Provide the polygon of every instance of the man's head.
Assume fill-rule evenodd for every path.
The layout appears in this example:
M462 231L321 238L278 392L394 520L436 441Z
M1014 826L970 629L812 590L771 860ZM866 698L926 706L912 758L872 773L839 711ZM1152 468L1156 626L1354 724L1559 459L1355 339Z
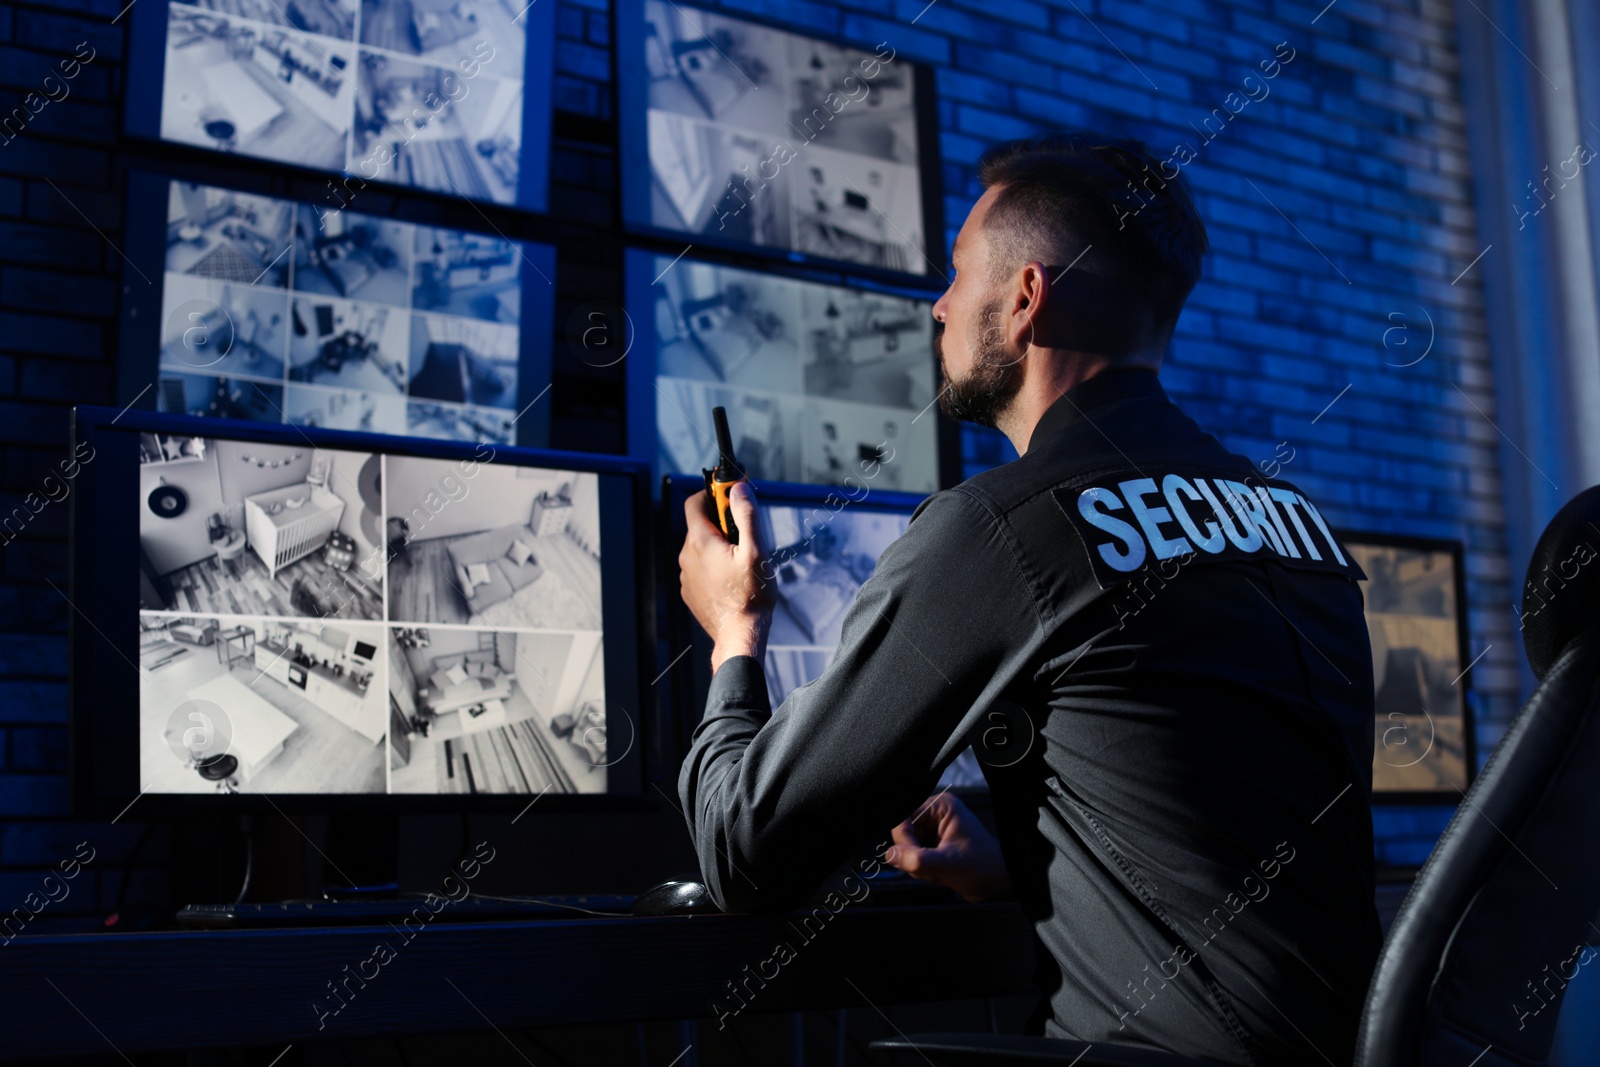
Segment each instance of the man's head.
M1199 278L1207 237L1182 176L1171 162L1157 162L1139 142L1081 133L1007 142L990 148L979 161L979 178L985 189L959 232L951 260L956 273L932 312L943 327L934 338L946 384L940 406L954 417L994 426L1031 375L1054 376L1061 368L1036 365L1044 361L1087 356L1104 365L1134 363L1158 365L1186 299Z

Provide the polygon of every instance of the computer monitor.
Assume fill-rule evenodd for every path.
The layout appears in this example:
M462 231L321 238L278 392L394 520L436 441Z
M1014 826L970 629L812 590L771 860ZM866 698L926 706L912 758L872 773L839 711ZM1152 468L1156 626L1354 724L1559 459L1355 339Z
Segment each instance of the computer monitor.
M938 278L943 238L934 69L895 50L894 41L837 43L775 23L667 0L618 0L616 23L624 221L632 232L711 246L867 272Z
M547 211L555 17L554 4L513 4L497 0L453 0L449 3L359 0L145 0L132 7L124 124L129 134L326 173L330 177L320 206L334 209L375 196L370 183L387 183L538 212Z
M658 475L693 473L716 463L711 409L725 407L741 466L756 480L839 485L865 462L876 465L876 488L924 495L942 487L941 472L959 465L959 431L937 411L937 361L933 351L932 295L887 286L834 284L684 255L672 256L631 248L626 255L626 298L632 333L628 343L628 437L631 454L654 463Z
M642 466L627 459L82 407L74 410L71 510L73 793L85 810L113 810L138 798L145 808L370 807L582 806L642 793L646 718L641 713L641 577L649 568L638 526L646 511Z
M913 511L926 497L878 488L864 471L858 471L850 485L837 489L778 483L755 483L763 521L771 539L776 599L764 664L770 704L775 710L791 691L823 674L838 643L844 619L861 586L871 577L882 551L907 528ZM672 655L689 648L693 660L670 691L683 706L678 725L685 739L703 712L710 681L709 642L683 605L677 589L675 568L663 567L663 596L670 605ZM662 500L672 545L681 545L685 530L684 501L704 486L701 479L678 476L667 478ZM945 769L938 786L959 791L987 791L987 782L972 748L967 748Z
M1427 801L1457 803L1470 783L1475 763L1470 700L1471 669L1461 544L1457 541L1352 532L1339 534L1340 540L1364 572L1365 615L1372 646L1376 704L1373 788L1375 800L1391 803Z
M549 402L537 403L550 383L555 258L553 246L507 238L496 231L409 222L360 210L380 206L370 198L342 210L147 172L129 175L125 281L120 336L119 401L160 411L448 439L534 446L548 445Z

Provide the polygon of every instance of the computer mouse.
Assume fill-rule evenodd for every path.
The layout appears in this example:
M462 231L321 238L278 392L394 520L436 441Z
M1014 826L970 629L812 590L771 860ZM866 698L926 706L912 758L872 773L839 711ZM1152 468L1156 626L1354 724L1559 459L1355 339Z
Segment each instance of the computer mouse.
M636 898L632 909L635 916L653 916L683 914L718 914L720 910L704 884L696 881L669 880L650 889Z

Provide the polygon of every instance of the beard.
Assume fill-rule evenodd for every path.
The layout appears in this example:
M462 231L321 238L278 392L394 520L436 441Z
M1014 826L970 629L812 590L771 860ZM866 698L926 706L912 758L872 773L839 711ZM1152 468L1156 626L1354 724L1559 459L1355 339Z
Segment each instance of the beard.
M942 342L943 330L935 334L933 343L944 385L938 399L941 410L951 418L993 428L1021 388L1023 376L1020 361L1008 358L1001 340L990 330L981 328L974 345L973 367L964 379L957 381L951 377L945 365ZM1000 301L996 300L983 305L979 319L980 325L994 321L999 312Z

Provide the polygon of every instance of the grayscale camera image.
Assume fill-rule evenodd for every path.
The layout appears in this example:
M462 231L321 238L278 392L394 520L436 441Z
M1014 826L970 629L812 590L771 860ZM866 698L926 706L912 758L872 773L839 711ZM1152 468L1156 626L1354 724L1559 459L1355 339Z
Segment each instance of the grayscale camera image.
M664 377L700 380L787 393L802 392L801 346L813 333L802 324L816 320L803 317L800 286L786 279L684 259L663 273L655 288L655 323L658 373Z
M359 84L351 145L357 173L382 180L501 204L515 202L520 162L523 82L482 73L468 80L456 68L435 66L397 56L363 49L356 74Z
M164 371L208 371L212 374L282 381L289 328L289 300L281 289L220 282L192 275L170 274L165 277L164 304L168 311L164 319L159 364Z
M348 211L328 212L303 204L296 216L294 289L306 292L406 306L410 295L410 271L414 226Z
M166 140L337 172L344 168L355 94L355 45L327 37L313 39L293 26L235 18L174 3L169 11L161 135Z
M356 0L288 0L287 4L272 0L186 0L190 5L241 18L293 28L308 34L348 41L354 36L357 5Z
M682 258L656 256L651 309L657 356L656 406L660 473L691 473L715 464L716 448L710 432L712 408L725 407L741 464L752 478L845 486L866 479L883 488L929 493L937 488L936 418L926 415L934 399L936 369L929 302L867 290L820 284Z
M521 317L521 250L512 242L498 237L447 229L420 227L415 232L412 307L418 311L430 311L516 325Z
M199 0L168 5L159 130L165 140L351 176L346 191L376 179L505 205L517 202L521 161L527 5L505 0Z
M327 386L402 394L405 388L408 340L407 315L403 309L385 305L296 294L291 302L290 381Z
M390 752L390 788L393 793L450 794L599 793L606 789L608 759L602 641L600 632L545 633L434 627L392 627L389 632L389 688L394 740Z
M461 230L420 226L320 204L299 203L176 181L169 186L156 402L159 410L331 428L513 444L519 393L524 252L516 241Z
M385 492L389 546L389 617L392 621L488 627L599 631L601 626L598 474L486 464L463 466L449 461L387 456Z
M409 394L416 398L446 401L511 410L516 407L518 376L518 330L513 326L448 316L414 314L411 329Z
M518 16L527 9L523 0L362 0L360 38L362 46L414 57L442 66L458 65L463 60L492 56L489 62L501 76L520 80L524 66L524 23Z
M281 289L286 286L291 262L287 254L290 247L295 208L286 201L191 183L173 182L170 186L167 219L167 249L165 267L168 272Z
M386 763L388 721L383 625L264 617L220 617L142 612L139 619L140 699L140 784L143 791L168 794L242 793L273 794L336 793L382 794L388 791Z
M926 302L864 290L838 290L807 286L801 289L801 320L804 324L804 391L811 396L924 411L933 400L932 359L933 320Z
M651 171L651 221L657 226L918 274L933 271L926 259L913 71L890 50L872 54L710 12L647 0L643 66L648 82L646 128Z
M839 641L842 624L862 585L872 576L880 555L909 525L909 514L863 510L845 502L839 507L764 506L762 512L772 538L771 570L778 594L764 664L771 707L776 708L791 691L823 674ZM983 787L987 784L974 753L969 747L952 762L939 781L939 787Z

